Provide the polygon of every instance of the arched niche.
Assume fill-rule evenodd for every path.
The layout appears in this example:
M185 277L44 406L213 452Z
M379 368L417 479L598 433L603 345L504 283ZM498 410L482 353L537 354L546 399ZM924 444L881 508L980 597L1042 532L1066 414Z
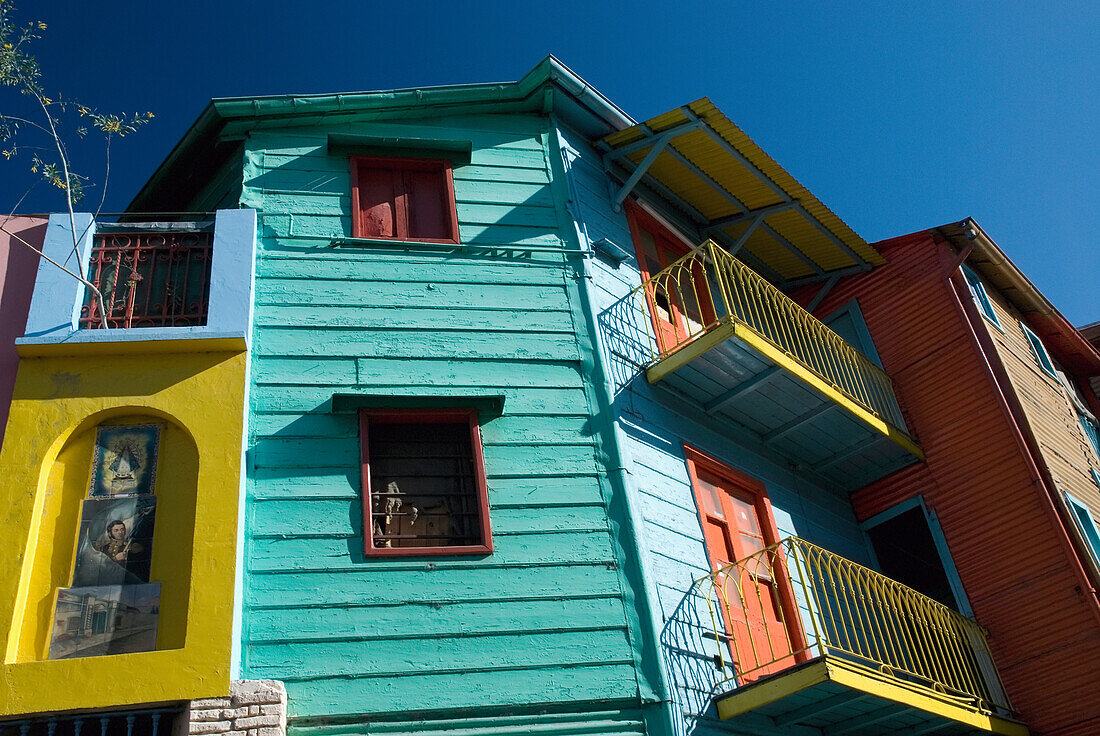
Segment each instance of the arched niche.
M56 590L70 586L75 562L83 500L87 498L96 432L100 425L161 424L159 455L156 471L155 495L157 499L150 581L161 582L161 591L156 650L182 649L186 639L194 536L199 455L193 437L177 420L163 412L140 407L120 407L92 414L56 440L43 463L36 508L28 538L28 544L22 583L26 586L25 607L18 630L14 662L47 660L54 621Z

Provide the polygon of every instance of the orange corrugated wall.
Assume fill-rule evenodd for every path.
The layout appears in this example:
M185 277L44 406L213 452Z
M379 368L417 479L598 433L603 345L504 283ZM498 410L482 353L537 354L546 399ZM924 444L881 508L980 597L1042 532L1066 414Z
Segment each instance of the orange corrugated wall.
M977 620L990 631L990 645L1013 706L1034 733L1046 736L1095 736L1100 733L1100 626L1066 552L1065 535L1030 467L1002 406L996 385L976 347L968 322L959 309L948 275L955 253L929 231L876 244L889 262L870 273L844 279L814 312L824 316L856 297L884 366L892 378L909 426L924 447L927 460L853 493L852 502L861 521L920 493L937 515Z

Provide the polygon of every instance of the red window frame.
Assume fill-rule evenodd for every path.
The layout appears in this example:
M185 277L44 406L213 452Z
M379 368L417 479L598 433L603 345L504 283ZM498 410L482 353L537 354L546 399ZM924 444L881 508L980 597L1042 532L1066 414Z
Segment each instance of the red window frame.
M442 159L366 156L351 156L350 161L352 221L352 237L385 240L450 244L459 244L459 231L451 160ZM441 173L443 188L441 193L446 210L444 214L449 232L448 238L409 238L408 213L405 203L395 207L395 234L391 236L367 235L360 204L360 191L359 184L361 168L371 166L408 171L437 171Z
M359 416L364 553L367 557L404 557L482 555L491 554L493 550L486 479L478 413L476 409L360 409ZM374 546L369 448L370 425L393 423L408 424L458 423L465 419L469 426L482 544L427 547L396 547L382 548Z

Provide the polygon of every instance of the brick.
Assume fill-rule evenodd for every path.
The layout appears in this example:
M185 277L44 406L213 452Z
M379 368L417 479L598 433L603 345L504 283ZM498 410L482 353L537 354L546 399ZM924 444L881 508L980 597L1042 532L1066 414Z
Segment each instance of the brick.
M259 715L277 715L281 716L285 710L283 705L279 704L273 704L271 705L265 705L259 706Z
M216 721L212 722L191 722L189 732L194 736L209 734L221 734L230 731L230 723L227 721Z
M284 729L280 727L265 727L256 729L249 732L249 736L286 736L286 733Z
M247 716L256 716L261 715L260 708L262 707L258 705L253 705L248 707L248 711Z
M280 681L238 681L233 683L233 705L238 706L270 704L285 702L285 689Z
M231 703L230 697L216 697L212 698L196 699L191 702L192 709L208 709L229 707Z
M227 720L223 716L224 711L218 708L210 709L198 709L192 708L190 712L190 716L189 720L193 722L201 722Z
M240 707L238 708L221 710L222 719L229 721L242 717L246 717L249 715L248 711L248 707Z
M234 729L249 729L270 726L276 726L280 725L280 719L276 716L255 716L257 717L240 718L234 721Z

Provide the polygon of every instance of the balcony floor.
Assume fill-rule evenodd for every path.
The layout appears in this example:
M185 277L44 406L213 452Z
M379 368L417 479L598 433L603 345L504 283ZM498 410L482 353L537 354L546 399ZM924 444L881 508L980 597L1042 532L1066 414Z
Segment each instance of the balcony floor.
M715 698L718 714L734 731L753 736L842 736L847 733L862 736L963 736L993 734L1008 736L1027 736L1028 729L1019 722L991 714L972 703L834 657L823 656Z
M756 344L744 342L739 324L731 323L721 325L652 365L647 372L649 381L707 413L718 422L755 434L763 444L806 470L823 477L845 490L854 490L920 459L920 450L909 437L843 395L774 348L755 339L751 332L743 335Z

